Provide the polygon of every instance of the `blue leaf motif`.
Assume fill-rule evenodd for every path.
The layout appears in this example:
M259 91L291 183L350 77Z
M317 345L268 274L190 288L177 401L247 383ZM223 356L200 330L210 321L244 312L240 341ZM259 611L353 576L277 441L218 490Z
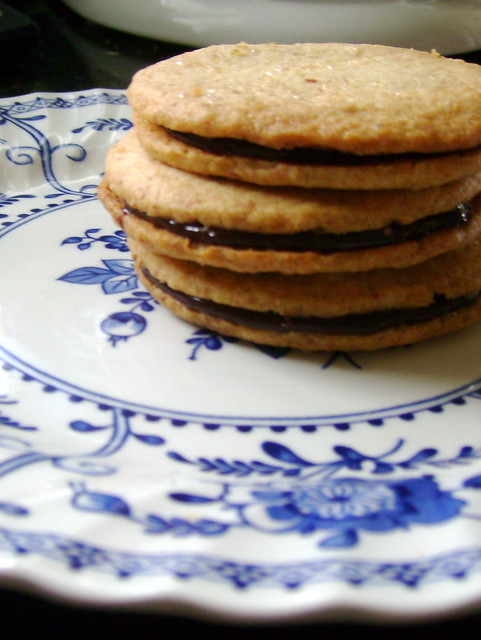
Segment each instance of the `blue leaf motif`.
M25 121L35 121L42 120L47 117L44 115L36 115L34 116L22 117L22 120Z
M279 467L262 462L263 461L253 460L251 464L252 464L252 469L258 473L265 475L270 475L274 473L279 470ZM299 469L290 469L283 472L287 475L290 475L292 472L295 476L299 474Z
M17 516L21 516L28 515L29 511L23 507L16 505L12 503L0 502L0 511L8 515Z
M178 453L173 451L169 451L167 454L168 457L176 461L190 464L194 464L193 463L182 455Z
M296 454L292 450L285 446L274 442L263 442L262 448L268 455L280 461L306 467L314 466L313 463L307 461Z
M76 128L72 130L72 133L78 133L82 132L85 128L91 127L95 131L102 131L106 128L111 131L125 130L124 131L129 129L133 126L132 122L125 118L120 118L119 120L112 118L99 118L93 121L88 121L81 127Z
M467 479L463 482L463 486L475 489L481 489L481 475L477 475Z
M133 261L129 259L107 259L102 261L105 266L112 272L121 275L129 275L134 273ZM115 237L114 240L118 240Z
M119 241L119 238L117 236L111 235L103 235L98 238L98 240L104 242L104 243L117 242Z
M102 286L104 293L108 295L115 294L123 293L130 290L135 289L138 285L137 275L131 275L127 277L116 278L112 277L103 281Z
M62 245L69 244L77 244L81 242L83 238L79 237L72 236L72 237L67 238L61 243Z
M394 467L392 464L380 461L376 461L375 464L374 468L373 473L378 474L390 473L394 471Z
M79 420L70 422L70 427L74 430L80 432L91 432L95 431L104 430L106 427L97 427L87 422Z
M145 529L146 533L162 533L169 530L169 526L167 522L163 519L153 514L148 514L145 519Z
M216 499L208 498L208 497L189 494L181 493L173 493L168 495L172 499L181 502L202 504L200 503L211 503L216 502Z
M60 281L62 281L74 284L83 284L87 285L103 283L110 279L112 277L112 273L105 269L98 267L81 267L83 268L76 269L59 278Z
M438 452L437 449L431 448L426 448L421 450L416 454L409 459L399 465L404 468L408 468L412 466L417 463L423 462L432 458L437 455Z
M86 488L84 483L71 483L72 488L74 489L75 493L72 499L72 504L77 508L85 511L102 512L119 515L130 516L131 512L129 505L120 497L113 495L90 491Z
M361 454L356 450L346 446L335 446L334 450L346 463L349 468L354 469L359 469L361 463L367 459L363 454Z
M199 533L206 535L218 535L223 533L227 531L230 527L229 525L211 520L204 519L199 521L196 523Z
M144 435L132 434L136 439L146 444L155 446L164 444L165 442L164 438L158 436L150 435Z
M171 530L174 535L181 536L185 536L191 534L194 530L193 525L185 520L178 518L173 518L170 523Z
M461 448L459 455L460 458L467 458L472 457L475 453L475 449L471 446L465 446Z

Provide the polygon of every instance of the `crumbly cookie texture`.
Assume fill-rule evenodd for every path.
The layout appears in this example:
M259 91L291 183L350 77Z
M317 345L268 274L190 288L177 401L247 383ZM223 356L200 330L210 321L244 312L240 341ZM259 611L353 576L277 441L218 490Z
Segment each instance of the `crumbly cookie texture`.
M265 233L294 233L311 230L333 233L378 229L392 223L407 224L427 216L448 211L460 203L470 201L481 189L481 172L437 187L415 191L406 189L400 190L353 191L325 189L307 189L291 187L264 187L243 182L223 180L182 171L153 159L139 143L136 133L133 129L108 150L105 167L105 178L110 189L133 207L154 217L172 218L181 223L192 222L229 229Z
M232 323L225 320L189 309L168 295L156 289L140 272L139 279L153 297L180 318L195 325L205 327L222 335L232 336L246 341L266 345L292 348L307 352L314 351L371 351L403 346L438 337L470 326L481 318L481 298L472 306L455 313L419 324L391 328L368 336L332 335L320 333L302 333L298 332L284 333L255 329Z
M276 44L251 45L242 43L235 45L217 45L186 53L143 69L134 76L128 91L129 103L141 117L161 126L209 137L227 137L241 139L275 148L310 147L325 147L358 154L375 154L415 152L445 152L471 148L481 144L481 68L477 65L443 57L438 54L378 45L357 45L334 43L280 45Z
M329 317L383 310L422 307L432 304L436 293L450 299L476 292L481 289L481 237L464 249L451 252L442 257L434 258L421 265L402 270L381 269L360 273L315 274L303 276L287 276L279 273L265 274L239 274L228 270L202 266L196 263L154 254L142 243L128 240L135 259L148 268L152 275L172 288L197 297L228 305L260 311L271 311L288 316L310 316Z
M157 228L150 222L124 212L126 201L120 198L103 181L98 190L99 197L116 222L123 227L128 236L148 246L153 253L163 254L180 259L194 261L200 264L230 269L237 272L251 273L276 271L286 274L307 274L319 272L353 272L390 267L398 269L420 263L430 258L466 245L481 232L481 197L477 196L474 200L471 220L461 226L426 235L418 239L385 246L353 250L324 252L304 251L299 252L274 250L238 249L212 244L203 244L162 229Z
M112 217L125 231L140 281L157 301L188 322L249 341L304 350L372 350L411 344L466 327L481 318L481 67L437 54L384 46L335 43L238 45L210 46L165 60L136 73L127 91L135 128L110 149L97 195Z
M440 336L469 326L481 318L481 297L471 305L429 320L412 324L403 324L365 335L335 335L319 332L281 332L265 329L254 328L190 308L154 285L142 270L145 266L160 278L164 277L173 285L179 285L191 267L196 270L202 267L181 261L174 267L171 259L161 258L164 263L163 267L152 263L152 254L147 254L148 262L144 263L142 254L137 252L137 247L132 247L140 280L154 298L179 317L187 321L224 334L259 343L294 348L305 351L328 350L374 350L406 345ZM381 288L380 297L383 302L398 304L412 305L414 293L416 300L432 301L434 292L452 290L447 282L433 289L426 280L420 284L415 284L411 281L404 286L400 281L397 290L398 296L392 296L390 284ZM240 296L256 309L263 308L264 292L271 303L280 299L276 292L269 289L273 282L266 280L267 289L262 288L262 283L257 282ZM200 296L212 291L219 300L219 288L216 282L217 277L222 283L223 275L209 269L205 280L201 277L194 285ZM293 313L310 314L315 297L311 295L305 306L297 295L296 300L289 305ZM355 297L347 298L348 286L342 298L350 310ZM233 299L235 292L228 295L221 284L220 299ZM335 291L329 299L340 316L342 306L335 303ZM479 285L479 270L470 285ZM453 288L457 291L465 289L455 284ZM176 266L180 267L181 273L174 274ZM326 291L335 283L326 283ZM362 309L364 305L356 304L356 310ZM258 281L260 276L251 276ZM185 282L193 283L190 277ZM377 304L376 309L385 306ZM330 307L328 303L323 311ZM228 279L233 275L228 272ZM296 290L290 286L289 291ZM281 301L279 306L285 308Z
M211 153L184 143L171 136L165 128L134 114L135 128L142 145L152 157L189 172L221 177L269 186L295 186L307 188L319 188L356 190L385 189L423 189L444 184L481 170L481 145L467 150L431 155L420 154L415 158L401 155L393 161L382 161L384 155L377 156L378 161L360 166L328 164L293 164L232 155L224 155Z

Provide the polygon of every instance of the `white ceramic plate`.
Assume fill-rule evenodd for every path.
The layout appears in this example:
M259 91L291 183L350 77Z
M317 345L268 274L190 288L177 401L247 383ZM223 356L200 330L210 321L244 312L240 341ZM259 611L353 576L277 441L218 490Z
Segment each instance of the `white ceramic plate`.
M126 0L64 0L65 4L83 16L106 26L149 38L194 46L245 41L252 43L273 42L331 42L374 43L428 50L435 49L444 54L460 53L481 48L481 0L207 0L137 0L133 3Z
M375 354L324 353L307 356L279 349L262 349L200 330L169 315L139 286L124 239L94 196L107 148L131 126L129 109L122 92L95 90L62 95L38 94L0 101L1 186L0 207L0 476L0 584L21 586L81 603L186 612L232 620L330 619L340 617L405 620L442 615L477 604L481 596L481 397L480 326L418 346Z

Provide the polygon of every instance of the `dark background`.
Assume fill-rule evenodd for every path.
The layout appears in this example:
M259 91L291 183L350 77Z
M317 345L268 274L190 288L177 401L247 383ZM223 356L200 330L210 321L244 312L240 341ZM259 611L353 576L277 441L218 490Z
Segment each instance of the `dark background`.
M256 638L283 640L290 638L333 640L339 637L354 637L358 640L385 640L456 639L460 637L477 636L481 630L481 614L471 613L434 621L394 625L335 623L262 625L227 625L169 615L133 613L121 609L109 610L67 605L51 599L0 588L0 629L9 637L20 639L50 638L56 632L66 639L129 638L140 640L176 638L193 640L201 634L212 638L247 639L255 633ZM32 19L37 27L22 26L15 34L3 31L0 19L0 97L9 97L37 91L48 92L79 91L96 87L126 89L133 72L158 60L186 51L187 47L132 36L98 26L77 16L57 0L9 0L8 4ZM481 51L461 56L472 62L481 63ZM136 0L117 0L131 2Z

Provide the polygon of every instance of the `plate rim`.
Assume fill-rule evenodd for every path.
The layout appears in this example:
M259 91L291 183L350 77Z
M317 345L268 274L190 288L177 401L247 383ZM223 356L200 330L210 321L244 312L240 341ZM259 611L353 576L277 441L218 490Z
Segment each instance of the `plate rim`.
M351 619L356 620L368 617L372 620L387 622L401 618L405 620L423 620L443 617L466 611L478 604L481 597L481 586L480 573L474 571L470 578L472 582L479 583L476 593L455 602L441 612L438 605L413 607L409 610L400 610L392 605L366 602L362 597L353 604L349 604L346 595L334 597L330 601L305 603L290 611L249 610L242 605L233 606L231 597L229 605L209 605L204 598L202 605L191 595L187 597L181 593L182 588L174 589L161 599L152 594L124 595L118 593L106 595L101 606L144 608L160 613L175 605L181 614L225 620L229 622L252 622L252 620L285 623L308 619L317 621L342 618L347 612ZM9 569L0 568L0 577L6 584L16 588L36 591L53 598L73 602L81 601L86 605L99 606L99 596L92 597L71 587L70 593L62 592L59 585L55 586L43 583L45 569L33 570L14 567ZM112 93L118 96L126 94L123 90L107 89L91 89L83 91L63 92L37 92L0 100L0 107L8 100L19 100L47 96L61 97L100 93ZM467 387L479 386L481 378L462 387L463 392ZM6 351L0 345L0 360L4 361ZM473 549L481 554L481 547ZM7 363L14 367L15 363ZM58 582L64 582L62 577Z

